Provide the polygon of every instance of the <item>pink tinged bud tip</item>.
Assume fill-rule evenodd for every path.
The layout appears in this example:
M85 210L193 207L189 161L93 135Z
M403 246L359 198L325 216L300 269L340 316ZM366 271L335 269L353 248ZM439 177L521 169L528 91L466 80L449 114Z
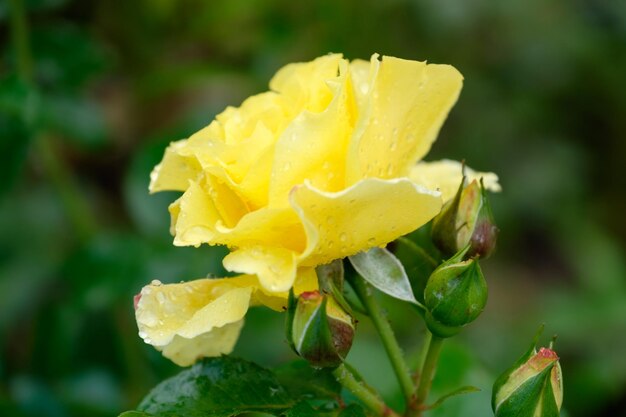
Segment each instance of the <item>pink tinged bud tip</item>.
M133 297L134 307L134 309L137 310L138 304L142 296L142 295L140 292Z
M320 297L320 295L319 291L315 290L314 291L310 291L304 292L299 295L299 297L305 300L312 300L316 299Z
M554 361L559 360L559 358L555 351L551 350L552 349L541 347L537 355L542 358L547 359Z

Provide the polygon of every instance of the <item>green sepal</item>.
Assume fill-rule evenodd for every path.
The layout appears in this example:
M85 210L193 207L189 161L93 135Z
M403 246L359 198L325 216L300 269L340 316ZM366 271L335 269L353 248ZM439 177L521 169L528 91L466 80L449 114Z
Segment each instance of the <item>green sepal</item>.
M456 221L462 192L466 182L466 176L463 175L460 185L453 199L447 202L442 209L439 215L434 218L432 224L431 235L434 243L445 256L449 256L457 252L457 232Z
M301 342L297 347L300 355L310 361L313 366L322 367L334 367L340 365L343 358L340 358L335 348L326 310L328 299L324 297L316 310L310 318Z
M340 258L328 264L317 266L316 269L320 291L325 294L331 294L335 301L349 314L353 316L351 305L347 301L343 294L344 286L344 269L343 262Z
M486 304L488 294L487 285L477 259L462 260L469 249L468 245L442 264L431 274L424 291L424 300L427 311L425 318L427 325L433 334L442 337L449 337L459 332L463 326L475 320L482 312Z
M439 398L432 404L424 408L426 410L432 410L437 408L443 404L443 403L449 399L457 396L481 391L482 390L474 386L463 386L448 393L444 395Z
M550 385L550 374L554 365L555 364L551 364L538 374L530 378L519 387L505 400L497 408L494 412L496 417L534 417L536 409L542 396L542 392L546 383Z
M286 324L286 328L285 330L288 343L291 349L297 354L297 351L293 339L293 325L297 303L293 290L293 288L291 288L288 296Z
M316 271L320 292L332 293L333 288L337 288L340 292L343 291L344 273L343 263L341 259L336 259L330 263L317 266Z
M491 403L492 409L495 413L495 405L496 395L500 390L502 386L506 383L509 377L514 371L520 367L530 359L536 352L536 348L538 344L540 337L544 330L545 325L541 324L539 328L535 334L532 342L528 349L512 366L505 371L498 377L494 383L492 390L492 394Z
M541 400L541 417L557 417L560 415L560 411L556 402L554 391L552 387L551 378L551 371L545 380L545 384Z

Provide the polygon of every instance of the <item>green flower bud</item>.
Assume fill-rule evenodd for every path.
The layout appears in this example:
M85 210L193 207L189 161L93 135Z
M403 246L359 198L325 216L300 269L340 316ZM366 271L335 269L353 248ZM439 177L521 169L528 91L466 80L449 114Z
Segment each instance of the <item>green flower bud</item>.
M338 303L332 295L322 294L318 291L303 292L296 300L291 293L288 310L287 334L290 345L297 354L307 360L315 367L335 367L341 364L351 348L355 330L355 321L351 314Z
M469 244L470 248L466 255L470 257L476 256L487 257L492 253L496 245L498 229L495 224L486 191L481 179L480 183L475 180L465 187L465 176L454 198L445 205L441 212L433 221L432 231L433 241L442 252L449 256L455 253Z
M487 285L478 262L475 258L463 261L469 249L469 245L450 259L439 266L430 276L424 292L424 302L426 309L426 322L429 329L432 333L440 337L449 337L459 332L463 326L475 320L482 312L486 304L488 291Z
M562 374L558 356L551 348L541 348L537 351L535 342L530 350L518 360L516 364L497 379L493 387L492 400L492 407L496 417L526 416L531 417L555 417L559 416L563 398L563 387Z

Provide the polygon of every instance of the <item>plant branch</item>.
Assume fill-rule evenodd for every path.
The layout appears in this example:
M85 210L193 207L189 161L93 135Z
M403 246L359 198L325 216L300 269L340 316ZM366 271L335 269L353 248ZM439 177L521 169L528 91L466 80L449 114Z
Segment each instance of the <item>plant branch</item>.
M357 380L351 371L346 366L342 364L332 372L339 383L348 390L355 396L368 408L374 412L379 416L384 417L400 417L395 411L388 407L380 397L380 396L373 392L361 381Z
M429 393L443 343L444 339L432 334L427 353L421 370L415 406L414 416L418 417L422 415L423 409Z
M407 405L413 401L415 394L415 387L411 378L409 369L404 359L402 350L398 344L390 324L383 314L382 310L373 296L371 288L360 275L355 275L351 281L351 283L357 295L363 304L380 336L398 380L405 398Z

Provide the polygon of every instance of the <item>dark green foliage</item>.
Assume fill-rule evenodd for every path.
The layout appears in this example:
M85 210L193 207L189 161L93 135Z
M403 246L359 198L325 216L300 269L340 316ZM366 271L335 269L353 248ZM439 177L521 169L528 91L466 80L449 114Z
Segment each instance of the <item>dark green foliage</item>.
M233 416L246 411L280 412L293 406L294 401L272 373L252 363L229 357L223 357L203 360L160 384L149 393L139 405L138 410L155 417L171 417L183 415L189 417L222 417Z

